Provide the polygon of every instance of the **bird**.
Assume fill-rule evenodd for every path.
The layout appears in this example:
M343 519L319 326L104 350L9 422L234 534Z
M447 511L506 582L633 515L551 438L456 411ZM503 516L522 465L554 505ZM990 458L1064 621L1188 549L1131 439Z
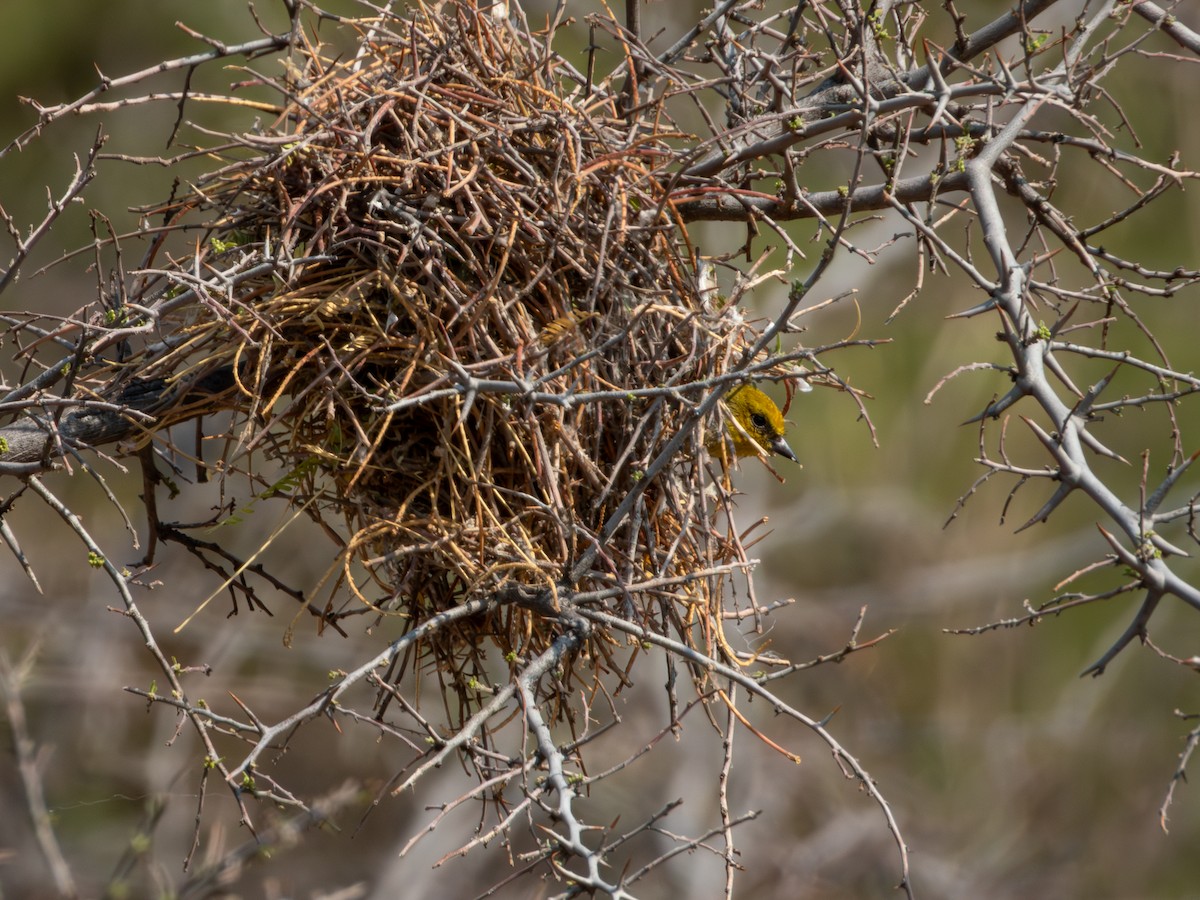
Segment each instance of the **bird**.
M735 457L760 456L775 453L794 462L799 461L785 439L786 425L782 413L774 401L761 390L751 384L744 384L732 390L724 399L731 418L726 424L726 434L713 437L706 445L709 452L716 456L721 456L726 435L732 445Z

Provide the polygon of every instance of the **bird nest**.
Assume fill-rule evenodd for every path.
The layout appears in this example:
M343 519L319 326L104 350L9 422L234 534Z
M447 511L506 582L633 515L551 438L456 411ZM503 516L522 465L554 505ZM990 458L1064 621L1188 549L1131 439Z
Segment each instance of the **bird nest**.
M717 305L697 287L697 255L675 217L658 163L681 138L664 115L647 115L635 142L619 94L589 91L562 61L515 28L463 4L416 8L405 21L358 23L360 53L340 62L315 46L292 56L282 110L271 126L231 137L217 153L220 166L156 212L178 228L199 218L207 232L188 257L159 266L163 341L122 364L127 376L168 381L185 402L163 415L165 424L208 408L236 409L218 468L233 472L252 451L281 465L274 488L320 523L337 544L322 613L330 621L360 603L419 622L475 598L517 598L429 639L438 671L467 680L491 644L510 662L542 652L555 637L554 611L564 590L719 653L722 582L745 558L734 528L717 529L711 487L721 469L704 465L704 430L720 426L700 405L752 362L744 350L757 336L737 309ZM593 636L586 657L611 659L613 644Z

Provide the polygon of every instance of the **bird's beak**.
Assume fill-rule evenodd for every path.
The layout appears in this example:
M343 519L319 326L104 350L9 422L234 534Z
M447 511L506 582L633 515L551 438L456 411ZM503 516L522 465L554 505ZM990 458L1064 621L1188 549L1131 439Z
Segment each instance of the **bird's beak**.
M778 437L773 440L770 446L773 452L794 462L798 462L798 459L783 437Z

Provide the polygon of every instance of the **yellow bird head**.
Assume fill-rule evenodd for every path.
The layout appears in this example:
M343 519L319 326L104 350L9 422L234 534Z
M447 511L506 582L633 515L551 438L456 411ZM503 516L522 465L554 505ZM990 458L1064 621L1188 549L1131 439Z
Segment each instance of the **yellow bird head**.
M724 399L732 420L725 426L736 457L756 456L768 453L774 453L793 461L799 461L785 439L786 425L782 412L771 398L753 385L746 384L733 389ZM707 445L709 452L715 455L720 455L723 436L715 436Z

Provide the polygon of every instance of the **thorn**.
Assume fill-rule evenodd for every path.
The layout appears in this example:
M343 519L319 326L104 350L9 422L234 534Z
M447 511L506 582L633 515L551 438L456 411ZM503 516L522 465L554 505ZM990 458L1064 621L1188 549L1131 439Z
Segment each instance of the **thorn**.
M819 727L823 728L827 726L841 709L841 705L838 705L831 710L826 716L817 723Z
M996 308L998 304L995 298L991 297L982 303L959 312L949 314L945 319L969 318L992 310Z
M975 424L987 418L996 418L1020 399L1026 395L1026 391L1015 385L1006 395L990 404L981 412L959 424L962 425Z
M1065 482L1061 482L1058 488L1052 496L1038 511L1035 515L1015 530L1014 534L1019 533L1037 523L1046 521L1051 513L1058 507L1075 488Z

